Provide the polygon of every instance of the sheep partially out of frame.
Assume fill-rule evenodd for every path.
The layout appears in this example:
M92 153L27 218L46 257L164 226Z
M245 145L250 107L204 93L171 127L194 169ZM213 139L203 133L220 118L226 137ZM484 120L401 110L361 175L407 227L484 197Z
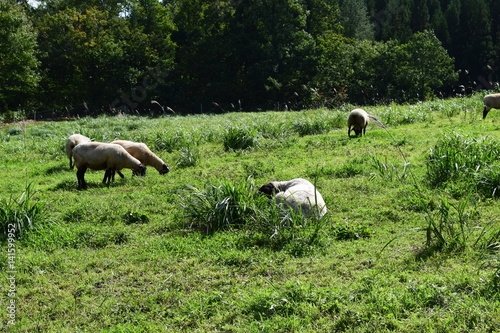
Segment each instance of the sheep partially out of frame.
M486 95L483 99L484 104L483 115L483 119L485 119L487 115L492 108L499 109L500 109L500 94L489 94L491 95Z
M96 142L78 144L73 150L73 155L77 171L78 187L81 189L86 189L87 185L84 178L85 173L88 168L95 170L106 170L103 182L109 184L114 178L114 173L124 168L132 169L136 173L140 175L145 175L146 168L142 163L131 155L121 146L113 144Z
M275 196L277 205L279 205L284 203L297 212L302 213L304 217L308 218L313 216L318 219L325 215L327 211L326 205L320 193L318 192L313 184L306 180L301 178L298 178L286 181L274 181L264 185L259 190L259 191L271 197Z
M69 159L69 163L70 169L73 169L74 165L73 161L72 160L74 147L81 143L91 142L91 139L85 136L78 134L74 134L70 136L69 136L67 140L66 139L65 147L66 153Z

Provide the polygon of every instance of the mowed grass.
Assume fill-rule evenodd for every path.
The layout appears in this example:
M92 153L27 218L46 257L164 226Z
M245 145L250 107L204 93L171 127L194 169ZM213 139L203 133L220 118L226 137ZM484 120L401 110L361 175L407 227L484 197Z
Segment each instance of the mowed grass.
M482 104L479 95L410 105L392 105L364 108L387 126L387 131L370 124L365 137L348 139L345 122L352 107L292 112L229 113L224 115L147 118L128 116L85 118L72 121L4 124L0 130L0 199L5 217L20 223L23 232L15 235L15 325L7 327L10 278L6 233L2 234L0 257L2 293L1 326L10 332L467 332L495 332L500 330L499 268L500 208L495 189L500 155L482 153L477 163L464 163L476 157L464 153L496 148L500 140L500 112L491 111L486 120L481 120ZM86 173L89 190L77 191L76 170L71 170L63 149L66 137L77 132L100 142L124 139L144 142L172 168L170 173L162 176L150 166L146 177L133 177L128 169L108 187L102 184L103 171ZM289 179L302 177L314 182L327 203L329 214L321 221L304 221L294 216L282 221L271 203L252 193L268 181ZM446 156L434 153L442 146L447 146ZM18 216L29 216L36 212L29 224ZM436 181L442 175L449 181ZM458 157L452 161L450 150Z

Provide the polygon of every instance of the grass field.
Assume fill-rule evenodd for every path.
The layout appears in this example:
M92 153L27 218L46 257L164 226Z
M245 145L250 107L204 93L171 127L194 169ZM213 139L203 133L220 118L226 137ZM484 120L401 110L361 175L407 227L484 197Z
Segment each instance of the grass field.
M486 120L481 120L482 104L478 96L433 101L412 105L390 105L365 108L387 126L387 131L370 124L365 137L347 138L346 116L354 106L296 112L235 113L152 118L129 116L103 117L54 122L21 122L0 125L0 188L2 233L0 238L1 328L10 332L445 332L500 332L500 204L500 112L492 110ZM118 178L108 187L102 184L103 171L87 172L88 191L77 190L76 170L71 170L63 148L66 137L76 132L106 143L118 138L144 142L171 167L171 172L162 176L150 166L146 177L132 177L130 170L124 170L125 179ZM255 194L258 187L272 180L284 180L302 177L314 182L327 203L329 212L321 221L305 220L294 214L283 215L269 201Z

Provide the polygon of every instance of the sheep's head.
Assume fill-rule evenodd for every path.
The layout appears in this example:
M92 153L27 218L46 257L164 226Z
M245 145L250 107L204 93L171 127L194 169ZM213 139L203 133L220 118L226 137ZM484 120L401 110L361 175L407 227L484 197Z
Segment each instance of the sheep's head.
M260 189L259 187L259 192L260 192L270 197L278 192L276 187L271 183L270 183L263 185Z
M141 176L145 176L146 174L146 167L142 164L140 164L138 168L138 169L133 171L133 175Z
M169 172L170 170L171 169L167 166L169 165L163 164L161 170L159 170L160 175L163 175Z

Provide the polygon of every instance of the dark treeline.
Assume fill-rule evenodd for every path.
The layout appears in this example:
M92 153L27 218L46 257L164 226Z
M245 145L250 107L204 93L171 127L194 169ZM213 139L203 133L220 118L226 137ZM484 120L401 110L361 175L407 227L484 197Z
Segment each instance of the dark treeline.
M54 116L67 116L122 112L163 113L171 109L181 113L268 109L300 109L309 107L332 106L347 102L357 104L371 104L387 102L411 102L435 96L455 93L459 84L468 89L494 89L498 80L500 45L500 3L496 0L166 0L113 0L109 1L45 0L32 6L25 1L0 0L0 110L4 115L12 111L34 110Z

